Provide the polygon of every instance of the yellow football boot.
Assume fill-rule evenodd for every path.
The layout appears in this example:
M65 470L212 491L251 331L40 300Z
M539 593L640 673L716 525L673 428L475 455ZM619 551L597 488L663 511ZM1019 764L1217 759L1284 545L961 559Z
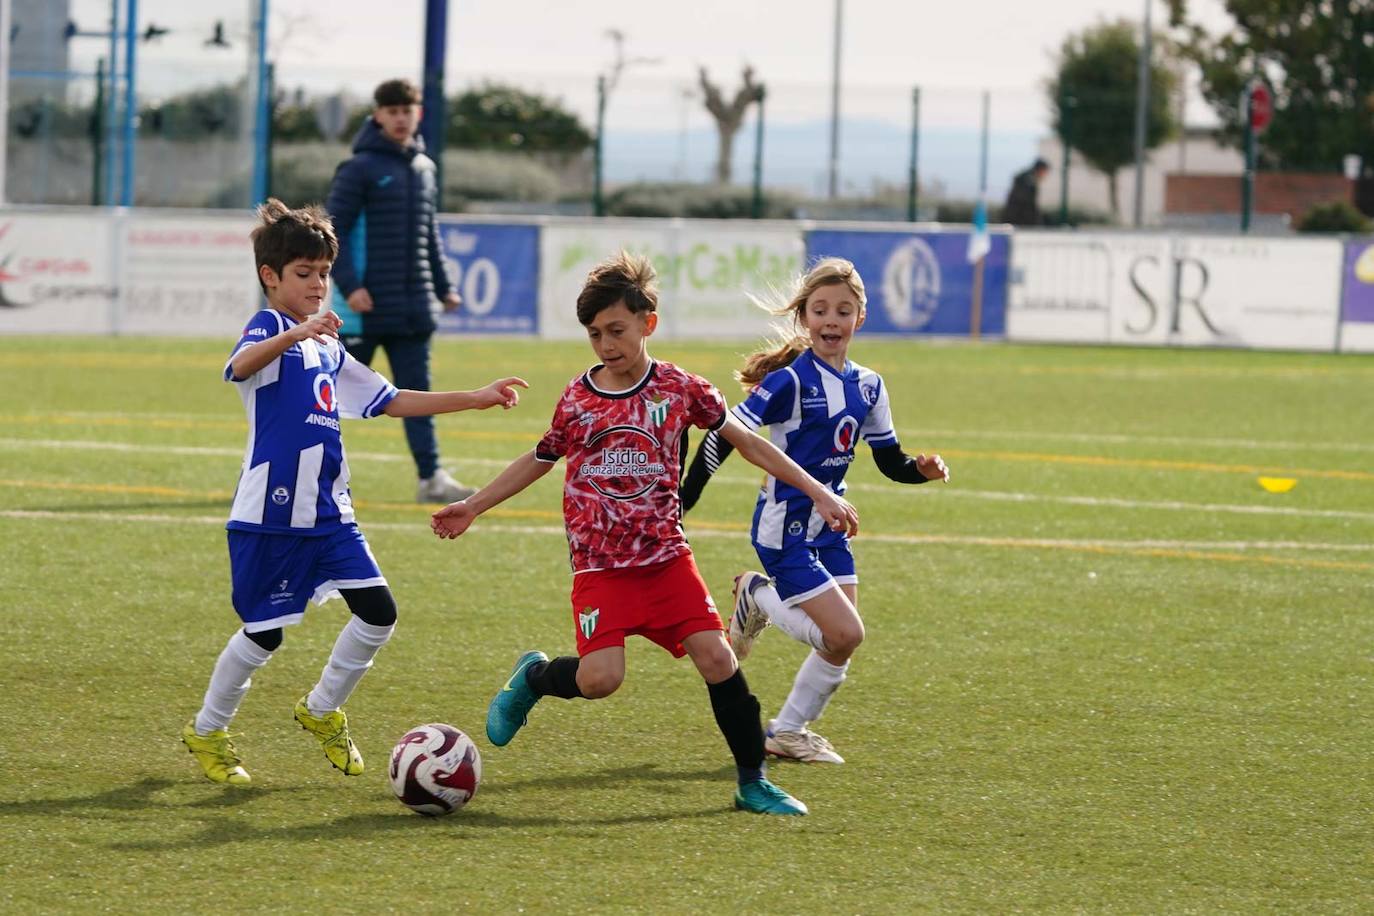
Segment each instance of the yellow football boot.
M312 734L321 744L326 757L333 766L347 775L358 775L364 772L364 761L349 734L346 714L340 709L321 717L313 716L306 705L307 697L303 697L294 707L294 718L304 729Z
M204 736L196 734L194 719L185 725L181 734L181 739L203 769L205 776L214 782L235 785L247 785L251 783L251 778L241 765L241 760L227 732L221 729Z

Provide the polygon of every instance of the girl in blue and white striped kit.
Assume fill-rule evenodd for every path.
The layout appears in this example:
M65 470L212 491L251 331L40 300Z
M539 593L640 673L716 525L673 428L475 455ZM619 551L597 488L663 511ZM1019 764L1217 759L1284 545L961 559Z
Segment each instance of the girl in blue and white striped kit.
M902 450L893 426L887 389L880 375L847 359L849 344L864 320L866 298L862 279L849 260L828 258L818 261L802 279L790 301L773 313L792 316L792 334L785 343L754 352L736 376L750 393L732 412L754 431L766 426L775 445L838 495L845 492L844 478L860 437L868 442L881 473L898 483L915 484L950 476L940 455L910 457ZM757 496L750 537L767 575L747 571L736 579L734 607L729 627L732 646L740 659L746 658L756 637L770 622L811 649L778 716L768 724L765 747L770 754L810 762L844 762L828 741L807 728L822 712L846 676L851 657L864 638L864 626L857 610L857 573L848 535L826 527L804 494L769 475ZM732 447L715 433L706 435L681 487L684 511L689 510Z

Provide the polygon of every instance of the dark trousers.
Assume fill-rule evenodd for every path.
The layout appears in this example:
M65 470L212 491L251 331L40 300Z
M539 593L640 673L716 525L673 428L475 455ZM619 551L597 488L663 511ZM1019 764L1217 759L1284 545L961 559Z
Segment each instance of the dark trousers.
M393 382L398 388L425 391L430 390L430 356L431 334L417 335L374 335L346 338L345 342L348 353L366 365L370 365L379 346L383 349L391 366ZM407 441L417 467L418 476L423 479L432 476L438 467L439 456L433 416L403 418L403 422Z

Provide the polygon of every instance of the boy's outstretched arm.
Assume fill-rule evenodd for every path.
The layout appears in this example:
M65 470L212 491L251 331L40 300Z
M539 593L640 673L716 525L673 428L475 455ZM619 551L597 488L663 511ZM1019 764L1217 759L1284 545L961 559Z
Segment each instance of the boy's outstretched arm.
M499 405L508 410L519 403L519 395L516 386L526 388L530 386L522 379L515 376L497 380L480 389L469 391L432 392L401 389L382 411L387 415L394 417L426 416L474 409L482 410Z
M531 450L517 458L498 476L472 496L444 507L433 514L431 520L432 531L440 538L452 539L462 535L479 515L523 490L542 477L554 466L553 462L538 460L535 451Z
M740 455L776 478L796 487L808 496L829 527L834 530L845 529L850 536L858 534L858 514L854 507L815 479L770 441L754 433L730 413L720 430L721 435L739 451Z

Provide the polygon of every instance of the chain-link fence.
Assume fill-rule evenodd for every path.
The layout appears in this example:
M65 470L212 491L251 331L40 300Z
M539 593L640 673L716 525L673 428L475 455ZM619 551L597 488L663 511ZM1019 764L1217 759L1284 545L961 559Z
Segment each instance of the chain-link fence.
M1061 207L1065 162L1055 138L1057 110L1044 86L1005 88L843 84L835 101L829 82L773 81L766 72L704 71L671 62L631 65L614 74L594 65L577 72L464 73L450 62L442 171L445 210L502 212L968 221L982 192L995 221L1015 175L1043 156L1051 170L1040 186L1039 206L1053 222L1063 210L1074 222L1110 220L1112 180L1076 154ZM145 206L242 207L253 202L257 65L254 27L258 0L140 0L136 30L135 130L125 130L127 42L123 23L111 21L128 0L10 0L28 58L12 60L6 198L19 203L120 203L127 184L132 203ZM417 59L406 73L372 61L276 69L272 82L267 190L295 203L321 199L370 105L371 88L388 77L420 77ZM1117 212L1129 215L1134 176L1117 170ZM1155 156L1161 164L1148 188L1162 211L1166 156ZM293 38L278 26L273 36L277 52ZM1123 96L1119 106L1129 114L1135 100Z
M254 112L258 75L254 19L257 7L251 0L201 0L193 4L168 0L140 0L136 28L128 29L126 3L107 0L13 0L5 198L16 203L89 204L132 203L145 206L242 207L251 203L254 156ZM132 74L134 119L128 118Z

